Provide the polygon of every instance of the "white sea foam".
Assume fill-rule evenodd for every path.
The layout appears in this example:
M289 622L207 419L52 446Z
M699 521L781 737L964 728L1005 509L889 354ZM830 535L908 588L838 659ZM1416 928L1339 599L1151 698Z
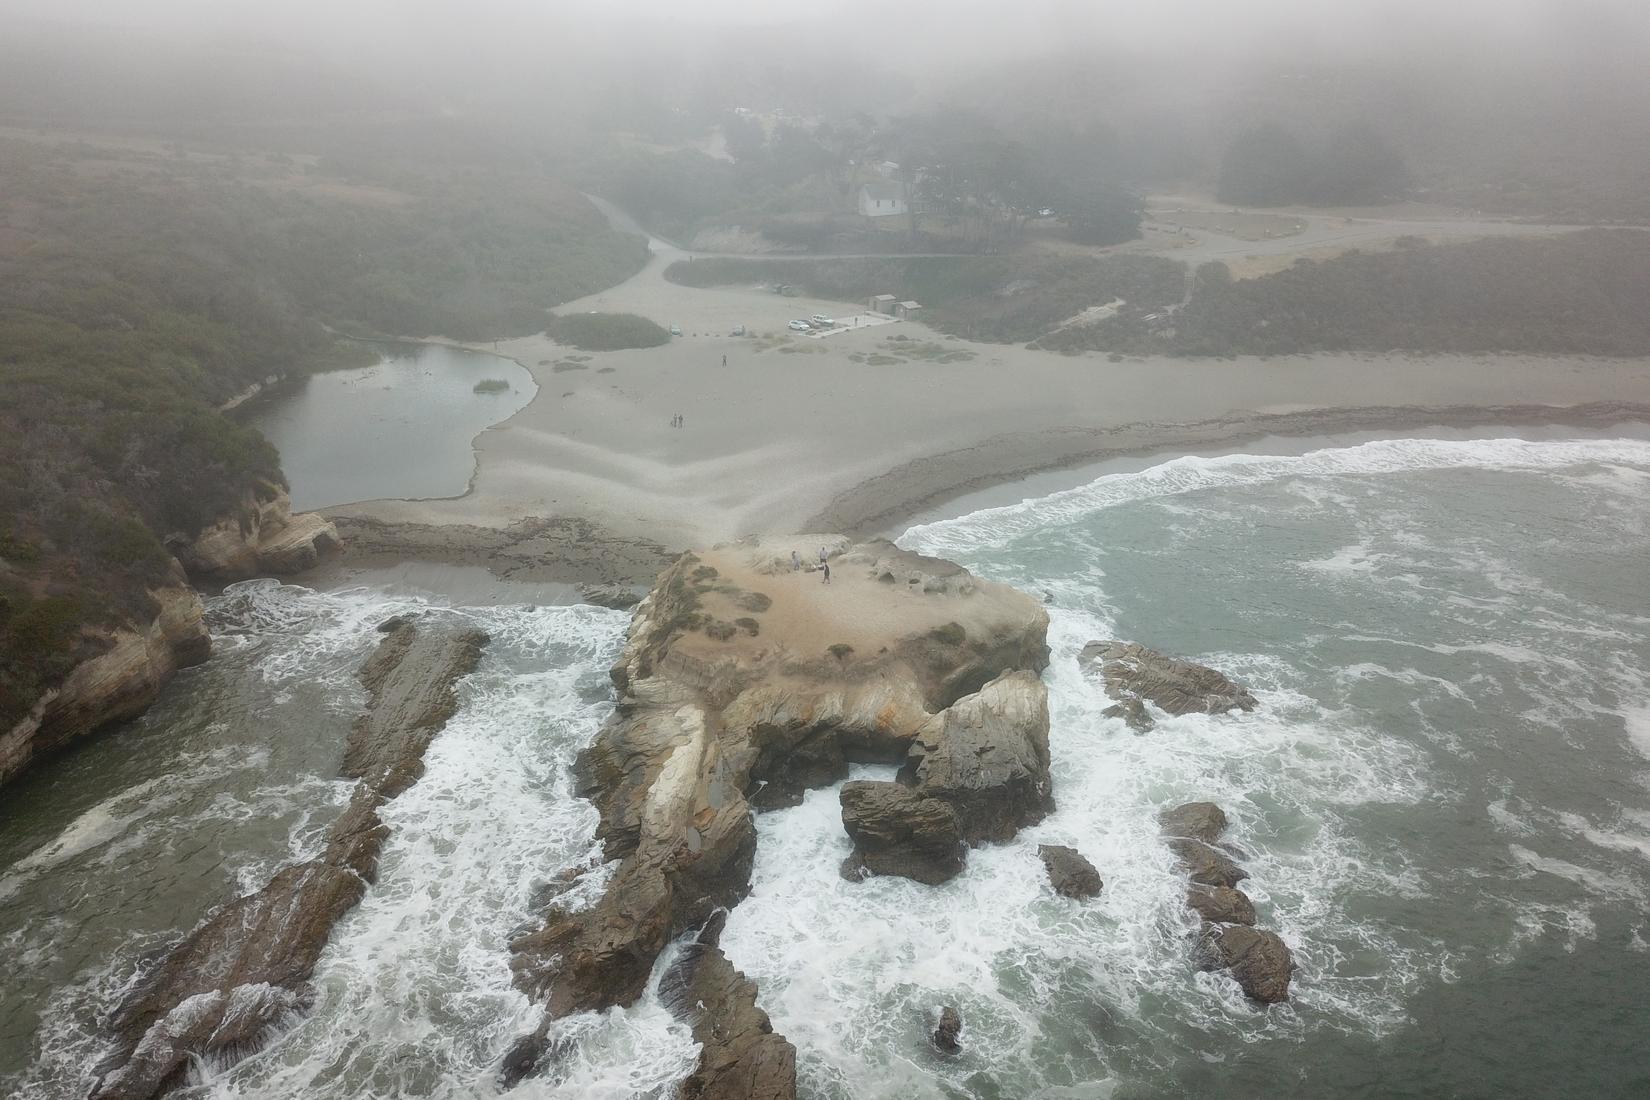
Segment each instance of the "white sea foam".
M1554 470L1586 465L1650 466L1650 442L1629 439L1538 441L1508 438L1470 441L1403 439L1374 441L1350 447L1321 449L1297 456L1261 456L1238 454L1213 457L1183 456L1139 472L1104 476L1082 487L908 529L900 543L936 555L968 555L1106 508L1143 499L1295 478L1344 477L1443 469Z

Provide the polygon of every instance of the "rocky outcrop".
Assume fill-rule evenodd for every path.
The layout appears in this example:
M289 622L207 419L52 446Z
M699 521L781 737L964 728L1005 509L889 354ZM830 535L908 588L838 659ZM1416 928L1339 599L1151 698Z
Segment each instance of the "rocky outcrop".
M726 914L718 912L692 942L685 944L659 984L661 1000L677 1018L689 1023L702 1050L695 1071L678 1086L679 1100L789 1100L796 1095L795 1047L773 1030L767 1014L755 1005L756 986L726 958L717 943Z
M870 874L896 875L934 886L960 874L965 865L965 837L958 811L945 800L925 796L908 787L892 782L857 781L844 784L839 795L844 827L854 845L854 853L843 863L842 874L851 881L859 881Z
M634 588L628 585L616 583L586 583L579 587L580 597L584 602L616 610L631 610L641 601L642 595Z
M512 943L517 984L547 1002L543 1021L507 1060L505 1082L533 1071L556 1019L573 1012L631 1003L644 992L657 956L672 939L703 925L715 909L736 904L747 890L756 840L752 808L793 804L806 789L841 780L853 761L903 762L937 715L1006 673L1045 666L1047 615L1039 605L1009 588L977 580L956 566L909 554L883 541L851 546L839 537L810 535L766 542L749 541L684 556L662 573L634 613L625 648L612 671L619 706L578 760L579 792L596 807L605 857L617 863L600 898L582 909L550 902L541 924ZM921 835L930 879L959 865L964 833L953 802L932 798L897 826L888 805L910 803L910 790L894 784L850 784L843 797L861 808L852 827L873 847L882 830ZM999 771L1013 794L1002 816L1022 820L1047 802L1046 702L1032 699L1033 678L1006 685L990 700L1019 767L1004 759ZM833 585L792 566L791 551L811 566L823 545L832 559ZM959 764L955 794L962 801L973 793ZM1041 741L1025 727L1042 713ZM736 1024L705 1023L726 1035ZM952 718L966 727L967 709Z
M1212 923L1226 923L1253 926L1256 922L1256 914L1252 901L1241 891L1232 887L1194 885L1188 892L1187 905L1201 916L1204 921Z
M1159 813L1160 833L1165 836L1187 838L1211 845L1216 843L1228 827L1228 819L1218 805L1208 802L1197 802L1179 805Z
M174 534L164 541L192 577L224 582L264 575L289 576L313 568L323 556L342 545L333 523L315 513L292 514L287 490L266 481L247 491L234 513L192 535Z
M1108 695L1119 702L1105 712L1108 716L1121 717L1139 732L1151 728L1153 722L1143 703L1148 701L1167 713L1175 716L1196 712L1220 714L1233 710L1251 711L1258 704L1253 695L1214 669L1188 661L1177 659L1135 643L1108 641L1089 643L1079 655L1079 663L1088 668L1098 668Z
M844 826L856 848L843 867L844 876L856 882L868 874L896 874L934 885L962 871L965 845L1007 841L1023 827L1041 821L1054 807L1049 769L1047 693L1038 676L1027 669L1004 674L926 720L915 732L896 783L846 783L841 794Z
M425 748L456 708L456 683L476 666L486 636L471 630L424 631L405 622L387 634L361 672L371 701L351 733L351 746L368 764L350 772L361 777L347 808L329 830L321 857L282 868L261 890L224 905L190 933L137 982L106 1023L113 1046L97 1067L91 1100L147 1100L180 1085L192 1060L209 1055L239 1057L257 1048L271 1029L311 1001L310 975L335 923L361 899L376 873L378 855L389 833L378 809L418 777Z
M960 1013L955 1007L946 1006L941 1009L938 1021L931 1035L931 1040L936 1049L947 1054L958 1054L961 1049L960 1036L963 1025Z
M1249 875L1223 851L1215 847L1229 824L1225 813L1213 803L1199 802L1172 807L1159 815L1160 828L1192 880L1185 904L1202 918L1193 953L1196 966L1203 970L1227 969L1248 997L1266 1005L1287 1000L1291 976L1295 968L1289 948L1275 933L1254 928L1257 913L1251 900L1235 886Z
M1218 926L1210 925L1205 928L1199 946L1203 969L1227 969L1248 997L1263 1004L1279 1003L1288 1000L1291 976L1295 968L1289 948L1275 933L1243 925Z
M1080 900L1097 896L1103 888L1102 879L1090 861L1074 848L1058 845L1039 845L1038 854L1044 865L1056 893L1065 897Z
M1004 674L932 718L917 732L902 772L921 794L948 802L957 810L969 843L1009 841L1022 827L1040 822L1053 808L1048 741L1049 718L1046 689L1036 674L1026 669Z
M176 670L203 662L210 653L210 641L199 596L184 584L180 574L176 584L148 592L157 609L149 622L93 631L88 641L102 650L76 665L62 681L39 697L29 712L0 736L0 786L16 776L36 760L71 743L105 725L137 716L149 707Z

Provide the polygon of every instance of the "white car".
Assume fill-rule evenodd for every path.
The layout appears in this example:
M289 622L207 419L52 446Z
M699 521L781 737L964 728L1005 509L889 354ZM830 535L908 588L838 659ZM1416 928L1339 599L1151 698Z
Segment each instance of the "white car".
M794 319L788 322L788 326L791 330L805 332L811 331L811 326L808 321L799 319Z
M809 320L811 325L816 328L827 329L834 327L835 323L834 319L820 314L816 314L811 316Z

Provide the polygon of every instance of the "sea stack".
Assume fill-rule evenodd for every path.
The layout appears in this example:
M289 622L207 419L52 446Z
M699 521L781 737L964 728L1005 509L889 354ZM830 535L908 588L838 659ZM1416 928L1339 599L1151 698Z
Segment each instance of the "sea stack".
M841 781L852 761L927 766L933 782L917 797L946 822L978 804L996 807L979 839L997 838L1047 813L1047 703L1037 672L1047 665L1047 614L1036 601L1006 586L980 580L953 563L909 553L881 539L856 545L839 536L801 535L742 542L684 556L662 573L634 613L625 648L612 671L620 705L580 758L581 790L601 814L597 831L608 859L618 864L601 899L577 911L550 905L540 926L512 944L518 985L548 1004L540 1029L519 1044L506 1078L526 1075L554 1020L571 1013L633 1003L645 990L654 961L673 937L709 924L746 895L757 841L752 808L793 805L806 789ZM983 722L1011 732L1017 754L985 778L945 764L948 724L977 732ZM741 994L694 1001L688 1017L697 1033L766 1035ZM959 869L968 831L958 822L930 855L931 881ZM707 1044L694 1080L753 1080L726 1063L739 1051ZM769 1036L751 1045L759 1061L746 1068L773 1094L773 1074L788 1065ZM712 965L718 987L745 982L707 944L695 975L679 974L677 984L692 984ZM724 1009L737 1019L706 1019Z

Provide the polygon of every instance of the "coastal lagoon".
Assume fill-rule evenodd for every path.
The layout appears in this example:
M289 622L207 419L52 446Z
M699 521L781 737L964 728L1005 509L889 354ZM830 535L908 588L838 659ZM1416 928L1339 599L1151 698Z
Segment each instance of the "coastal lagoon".
M1375 439L1292 454L1176 458L1024 502L918 526L899 541L1019 587L1049 605L1054 814L1010 843L972 851L965 873L937 889L894 878L846 883L836 868L849 851L834 787L811 791L799 807L761 814L752 895L733 911L721 943L798 1053L799 1095L834 1100L1091 1100L1181 1096L1630 1096L1650 1090L1639 1005L1650 978L1650 622L1650 444L1638 439ZM253 580L209 600L215 656L176 678L150 713L9 787L0 852L0 938L12 963L0 1050L0 1094L81 1097L101 1043L96 1024L142 965L224 899L259 885L278 864L313 855L350 789L334 777L343 738L363 695L354 674L388 615L417 611L482 627L494 637L417 785L385 809L392 830L375 888L337 927L316 971L317 1004L263 1051L229 1070L201 1067L202 1097L488 1096L500 1058L539 1010L511 986L508 945L557 871L597 860L594 809L574 796L571 762L612 708L606 671L622 643L627 615L587 606L451 606L448 599L366 586L326 592ZM1156 832L1160 808L1206 798L1226 808L1263 926L1280 932L1300 964L1289 1005L1253 1007L1227 975L1193 971L1183 874ZM650 990L634 1007L559 1022L567 1054L512 1096L577 1098L661 1095L694 1066L696 1045ZM1111 703L1075 661L1087 641L1121 637L1211 664L1246 684L1261 701L1253 714L1165 716L1144 736L1101 712ZM1077 846L1106 880L1101 897L1082 905L1053 895L1035 851L1039 842ZM939 1004L961 1008L963 1054L943 1058L925 1040Z
M510 417L530 402L538 389L529 372L514 361L497 356L439 345L419 345L386 357L372 366L312 375L293 392L277 394L259 405L248 420L279 449L295 509L301 511L367 500L457 497L465 493L476 468L472 442L481 431ZM476 392L476 386L488 380L501 380L506 386L493 392Z

